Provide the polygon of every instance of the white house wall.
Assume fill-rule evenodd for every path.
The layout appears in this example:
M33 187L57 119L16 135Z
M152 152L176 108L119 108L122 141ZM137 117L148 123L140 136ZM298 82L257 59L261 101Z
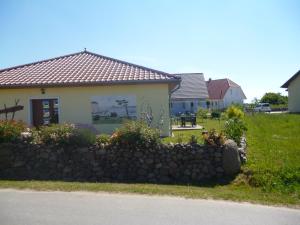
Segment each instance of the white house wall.
M223 100L224 104L224 109L232 104L243 104L244 100L244 97L241 88L237 87L229 87L229 88L224 96Z
M289 84L288 91L288 108L290 112L300 112L300 76L299 76Z

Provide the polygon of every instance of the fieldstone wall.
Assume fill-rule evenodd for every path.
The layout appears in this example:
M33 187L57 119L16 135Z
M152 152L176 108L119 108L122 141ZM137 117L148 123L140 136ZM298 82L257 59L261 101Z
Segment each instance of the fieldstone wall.
M223 165L223 153L226 146L207 146L196 144L160 145L153 147L142 148L138 147L106 146L95 146L78 148L72 147L65 147L38 145L23 143L15 144L8 143L4 144L0 144L0 179L31 179L54 180L80 181L119 182L140 182L163 183L192 183L215 178L222 177L225 173ZM238 157L230 160L239 160L239 155Z

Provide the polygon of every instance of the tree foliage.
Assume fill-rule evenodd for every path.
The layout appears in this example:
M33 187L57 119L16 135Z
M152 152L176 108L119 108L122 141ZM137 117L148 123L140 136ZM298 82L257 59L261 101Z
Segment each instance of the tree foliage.
M264 93L266 94L262 97L260 102L272 104L276 105L283 104L287 104L288 100L288 97L286 96L281 95L281 93L277 93L269 92L268 93Z

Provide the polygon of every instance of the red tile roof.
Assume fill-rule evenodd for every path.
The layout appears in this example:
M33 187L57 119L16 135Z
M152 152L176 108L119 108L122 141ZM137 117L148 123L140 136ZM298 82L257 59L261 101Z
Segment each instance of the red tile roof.
M13 87L67 86L89 85L121 83L141 83L180 82L180 78L167 73L126 62L86 51L81 52L32 63L9 68L0 70L0 88Z
M212 80L206 81L209 97L211 99L223 99L226 93L226 92L229 88L230 87L240 87L239 85L229 79L224 78L226 79L222 79ZM244 94L243 92L244 97L246 98Z

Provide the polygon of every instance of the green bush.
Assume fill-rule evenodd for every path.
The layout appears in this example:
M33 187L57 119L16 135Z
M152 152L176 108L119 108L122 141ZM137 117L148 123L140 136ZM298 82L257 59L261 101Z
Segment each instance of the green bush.
M21 134L21 132L25 131L26 126L25 125L22 121L6 120L0 120L0 143L9 142L13 142L19 139Z
M292 168L294 169L284 167L283 168L275 170L269 169L262 171L255 171L249 178L249 184L252 186L257 187L261 187L263 191L269 192L279 190L280 192L287 193L295 193L298 188L299 191L300 177L300 168Z
M245 123L241 119L235 118L231 118L233 119L230 119L225 122L224 131L227 138L230 139L234 140L239 146L240 144L241 138L245 130L246 131L247 129Z
M199 108L199 109L196 115L197 115L197 118L199 118L203 120L203 119L207 119L208 110L207 110L203 108Z
M49 126L42 126L35 130L33 132L34 141L38 143L49 144L65 145L76 146L87 146L95 143L96 137L90 130L86 129L78 129L72 124L52 124Z
M154 129L147 126L147 124L141 121L126 121L111 137L111 144L137 146L152 146L156 145L161 142L160 141L160 134L158 129Z
M219 111L213 111L211 114L211 118L215 119L219 119L221 116L221 112Z
M225 113L228 119L236 118L241 119L245 118L244 117L244 112L238 107L234 105L230 105L232 106L228 107Z
M242 104L237 103L233 103L229 106L233 106L241 110L242 111L244 111L244 105Z
M92 145L96 143L96 136L91 130L82 128L77 128L79 129L75 129L73 133L70 137L70 145L83 146L88 146Z
M102 144L106 144L110 143L110 136L106 134L100 134L102 135L98 135L96 138L96 142L98 145Z
M217 129L211 129L208 133L203 135L204 140L204 144L209 145L218 146L222 146L225 142L226 138L223 133L224 132L219 133L215 130Z

